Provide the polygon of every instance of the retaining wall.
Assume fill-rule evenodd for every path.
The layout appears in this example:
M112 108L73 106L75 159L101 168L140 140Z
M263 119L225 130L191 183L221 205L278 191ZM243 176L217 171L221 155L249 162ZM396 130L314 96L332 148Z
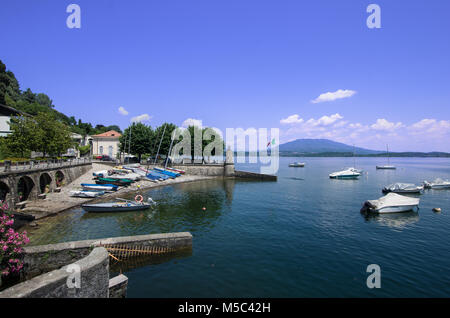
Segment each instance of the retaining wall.
M188 232L181 232L179 233L155 234L134 236L120 237L91 240L76 241L64 243L37 246L25 247L24 266L24 278L29 279L46 272L62 267L88 255L93 248L106 245L111 246L117 245L134 247L139 246L151 247L174 251L176 250L192 248L192 235Z
M89 255L74 263L41 275L9 288L0 293L0 298L105 298L109 297L109 257L108 252L104 247L99 247L93 249ZM73 274L74 272L73 265L77 265L80 270L80 284L78 289L74 286L68 288L68 282L74 283Z

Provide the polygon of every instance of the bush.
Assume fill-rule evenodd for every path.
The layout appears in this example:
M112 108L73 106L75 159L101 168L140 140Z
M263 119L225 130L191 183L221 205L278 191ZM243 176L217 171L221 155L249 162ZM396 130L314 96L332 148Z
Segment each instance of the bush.
M16 232L12 227L14 223L13 215L11 215L6 211L8 207L6 203L0 201L0 272L0 276L7 276L11 274L18 274L23 267L22 255L23 253L23 246L30 242L26 232L20 233Z

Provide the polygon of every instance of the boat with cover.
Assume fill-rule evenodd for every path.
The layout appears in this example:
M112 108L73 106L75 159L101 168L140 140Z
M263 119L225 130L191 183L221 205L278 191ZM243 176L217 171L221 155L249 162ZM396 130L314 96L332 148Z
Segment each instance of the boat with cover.
M177 177L174 174L163 171L153 169L149 171L152 172L154 174L158 175L163 176L174 179L175 178Z
M423 183L425 188L430 189L450 189L450 181L441 179L442 178L437 178L432 182L424 181Z
M109 184L88 184L82 183L81 185L83 189L83 190L94 191L117 191L118 187L117 185Z
M182 174L175 172L166 170L161 168L156 167L152 169L154 170L161 173L165 174L169 176L176 177L180 176Z
M164 174L163 174L153 170L149 170L149 173L148 171L147 177L149 177L149 175L153 177L156 177L160 179L161 180L166 180L172 177L169 176Z
M70 195L71 197L90 198L94 198L105 194L105 191L96 191L78 190L73 190L75 191L70 191Z
M353 171L355 170L345 169L347 170L344 170L336 172L330 174L329 177L333 179L357 179L361 174L357 172Z
M377 200L368 200L364 202L362 207L361 212L371 212L383 214L384 213L395 213L411 211L417 211L419 205L420 199L401 195L394 193L389 193L382 197Z
M394 183L383 188L382 191L384 193L389 193L391 192L396 193L415 194L419 194L423 192L424 186L418 186L414 184L408 183Z
M304 167L305 165L305 163L295 162L294 163L290 163L289 166L290 167Z
M139 202L121 199L123 201L103 203L91 204L84 204L81 206L85 211L90 212L126 212L131 211L144 210L150 208L155 202L150 198L149 198L148 202Z

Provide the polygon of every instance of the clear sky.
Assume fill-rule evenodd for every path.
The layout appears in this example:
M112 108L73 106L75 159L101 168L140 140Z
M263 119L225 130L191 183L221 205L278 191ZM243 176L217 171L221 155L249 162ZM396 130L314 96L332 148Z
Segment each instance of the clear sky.
M46 93L52 98L57 110L95 124L117 124L125 129L134 116L153 127L167 121L180 125L187 119L202 120L204 125L220 128L279 127L281 141L303 138L326 138L372 149L384 149L387 142L391 151L450 151L450 0L376 0L366 1L308 0L148 0L144 1L106 0L53 0L11 1L1 0L0 15L0 58L20 81L21 88ZM81 6L81 29L68 29L66 8L71 2ZM381 7L381 29L368 29L366 8L372 2Z

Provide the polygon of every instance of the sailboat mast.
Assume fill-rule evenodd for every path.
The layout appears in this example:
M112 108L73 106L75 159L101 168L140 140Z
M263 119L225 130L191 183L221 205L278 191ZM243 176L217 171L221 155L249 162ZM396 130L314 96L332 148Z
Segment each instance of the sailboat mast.
M388 162L388 166L390 164L390 160L389 155L388 144L387 146L387 152Z

